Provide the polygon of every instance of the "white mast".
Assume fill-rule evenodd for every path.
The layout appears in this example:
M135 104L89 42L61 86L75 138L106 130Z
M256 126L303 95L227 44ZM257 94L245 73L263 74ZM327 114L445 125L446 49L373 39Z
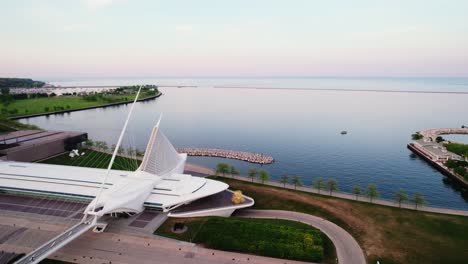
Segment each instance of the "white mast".
M96 206L99 200L105 184L107 180L114 161L119 149L124 135L129 121L132 114L133 110L142 88L141 84L133 102L130 110L128 114L123 128L121 132L115 148L111 159L107 169L105 177L104 177L102 182L97 197L96 195L96 200L93 207L92 212L95 213ZM85 213L88 214L88 212Z

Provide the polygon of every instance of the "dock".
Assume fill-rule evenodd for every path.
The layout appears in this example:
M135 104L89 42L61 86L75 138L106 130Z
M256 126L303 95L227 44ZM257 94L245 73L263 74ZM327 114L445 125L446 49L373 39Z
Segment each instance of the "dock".
M214 157L233 159L244 161L252 163L262 164L262 165L266 164L270 164L274 162L274 158L273 157L257 153L253 153L249 152L228 150L219 149L203 148L179 148L176 150L180 153L185 153L190 156Z
M449 168L445 166L444 162L448 159L450 155L459 156L449 152L447 153L440 149L434 147L436 143L424 145L416 141L413 143L409 143L407 146L410 150L423 159L436 169L446 176L451 178L463 185L464 187L468 187L468 181L461 176L455 173Z

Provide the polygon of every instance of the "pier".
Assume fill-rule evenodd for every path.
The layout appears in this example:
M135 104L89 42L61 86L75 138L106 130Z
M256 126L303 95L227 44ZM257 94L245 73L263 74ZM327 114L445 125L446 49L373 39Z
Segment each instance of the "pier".
M262 164L270 164L274 162L273 157L264 155L263 154L238 151L218 149L202 148L179 148L176 150L180 153L185 153L190 156L216 157L241 160L252 163Z

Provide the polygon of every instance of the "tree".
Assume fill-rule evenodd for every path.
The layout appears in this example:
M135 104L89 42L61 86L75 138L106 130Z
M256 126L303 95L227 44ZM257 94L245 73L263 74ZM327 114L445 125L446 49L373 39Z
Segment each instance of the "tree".
M1 90L1 94L4 95L9 95L10 93L10 88L6 87L2 87Z
M419 140L423 138L423 135L419 134L420 133L415 133L413 134L412 135L412 139L415 140Z
M268 171L264 170L260 170L259 173L258 178L259 176L259 180L263 183L261 184L264 184L266 180L267 182L270 178Z
M338 189L338 185L336 180L335 179L331 179L327 181L327 188L329 191L331 196L333 191L337 191Z
M439 143L444 141L443 137L439 136L436 137L436 142Z
M235 175L239 175L239 171L233 166L231 165L229 169L230 171L231 176Z
M101 147L103 151L107 151L109 149L107 143L108 142L102 141L101 142Z
M455 173L464 177L467 175L468 175L467 169L465 167L459 166L460 167L456 167L454 170Z
M281 175L280 179L280 183L282 183L285 188L285 186L288 182L289 184L289 175L287 173L283 173L285 174Z
M413 198L411 199L414 203L415 205L415 209L417 209L421 204L421 206L427 203L424 197L425 196L423 196L419 193L415 193Z
M401 189L397 192L396 192L394 197L396 202L398 202L400 209L401 207L401 203L407 200L408 200L408 195L407 195L405 190Z
M354 194L356 198L356 200L358 200L358 196L361 195L362 191L361 187L357 186L353 186L352 191L353 195Z
M225 174L230 172L230 165L226 163L222 162L221 162L217 164L216 169L216 174L222 173L223 176L225 176Z
M119 146L118 150L117 148L117 153L120 155L124 153L125 151L125 149L123 147Z
M313 187L317 189L319 194L320 194L321 189L324 189L325 187L324 181L322 177L320 177L316 179L313 184Z
M367 193L366 193L370 200L371 203L373 199L378 198L380 194L379 193L377 190L377 186L373 184L369 184L367 188Z
M296 175L292 176L292 185L293 183L296 190L298 186L301 187L299 186L303 186L303 184L301 180L301 177Z
M127 155L133 157L135 154L136 156L136 150L130 147L130 149L129 147L126 151Z
M87 139L84 143L84 145L88 147L92 147L94 144L94 143L91 139Z
M96 141L94 144L97 149L102 150L102 145L103 147L104 143L103 141Z
M252 182L253 182L255 178L256 178L258 173L256 169L256 168L251 167L251 168L248 169L248 177L251 178Z

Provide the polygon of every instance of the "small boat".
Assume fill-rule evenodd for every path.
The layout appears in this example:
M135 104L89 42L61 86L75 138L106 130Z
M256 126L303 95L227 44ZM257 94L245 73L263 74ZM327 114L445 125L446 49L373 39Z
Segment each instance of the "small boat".
M345 135L349 132L346 131L341 131L341 135Z

